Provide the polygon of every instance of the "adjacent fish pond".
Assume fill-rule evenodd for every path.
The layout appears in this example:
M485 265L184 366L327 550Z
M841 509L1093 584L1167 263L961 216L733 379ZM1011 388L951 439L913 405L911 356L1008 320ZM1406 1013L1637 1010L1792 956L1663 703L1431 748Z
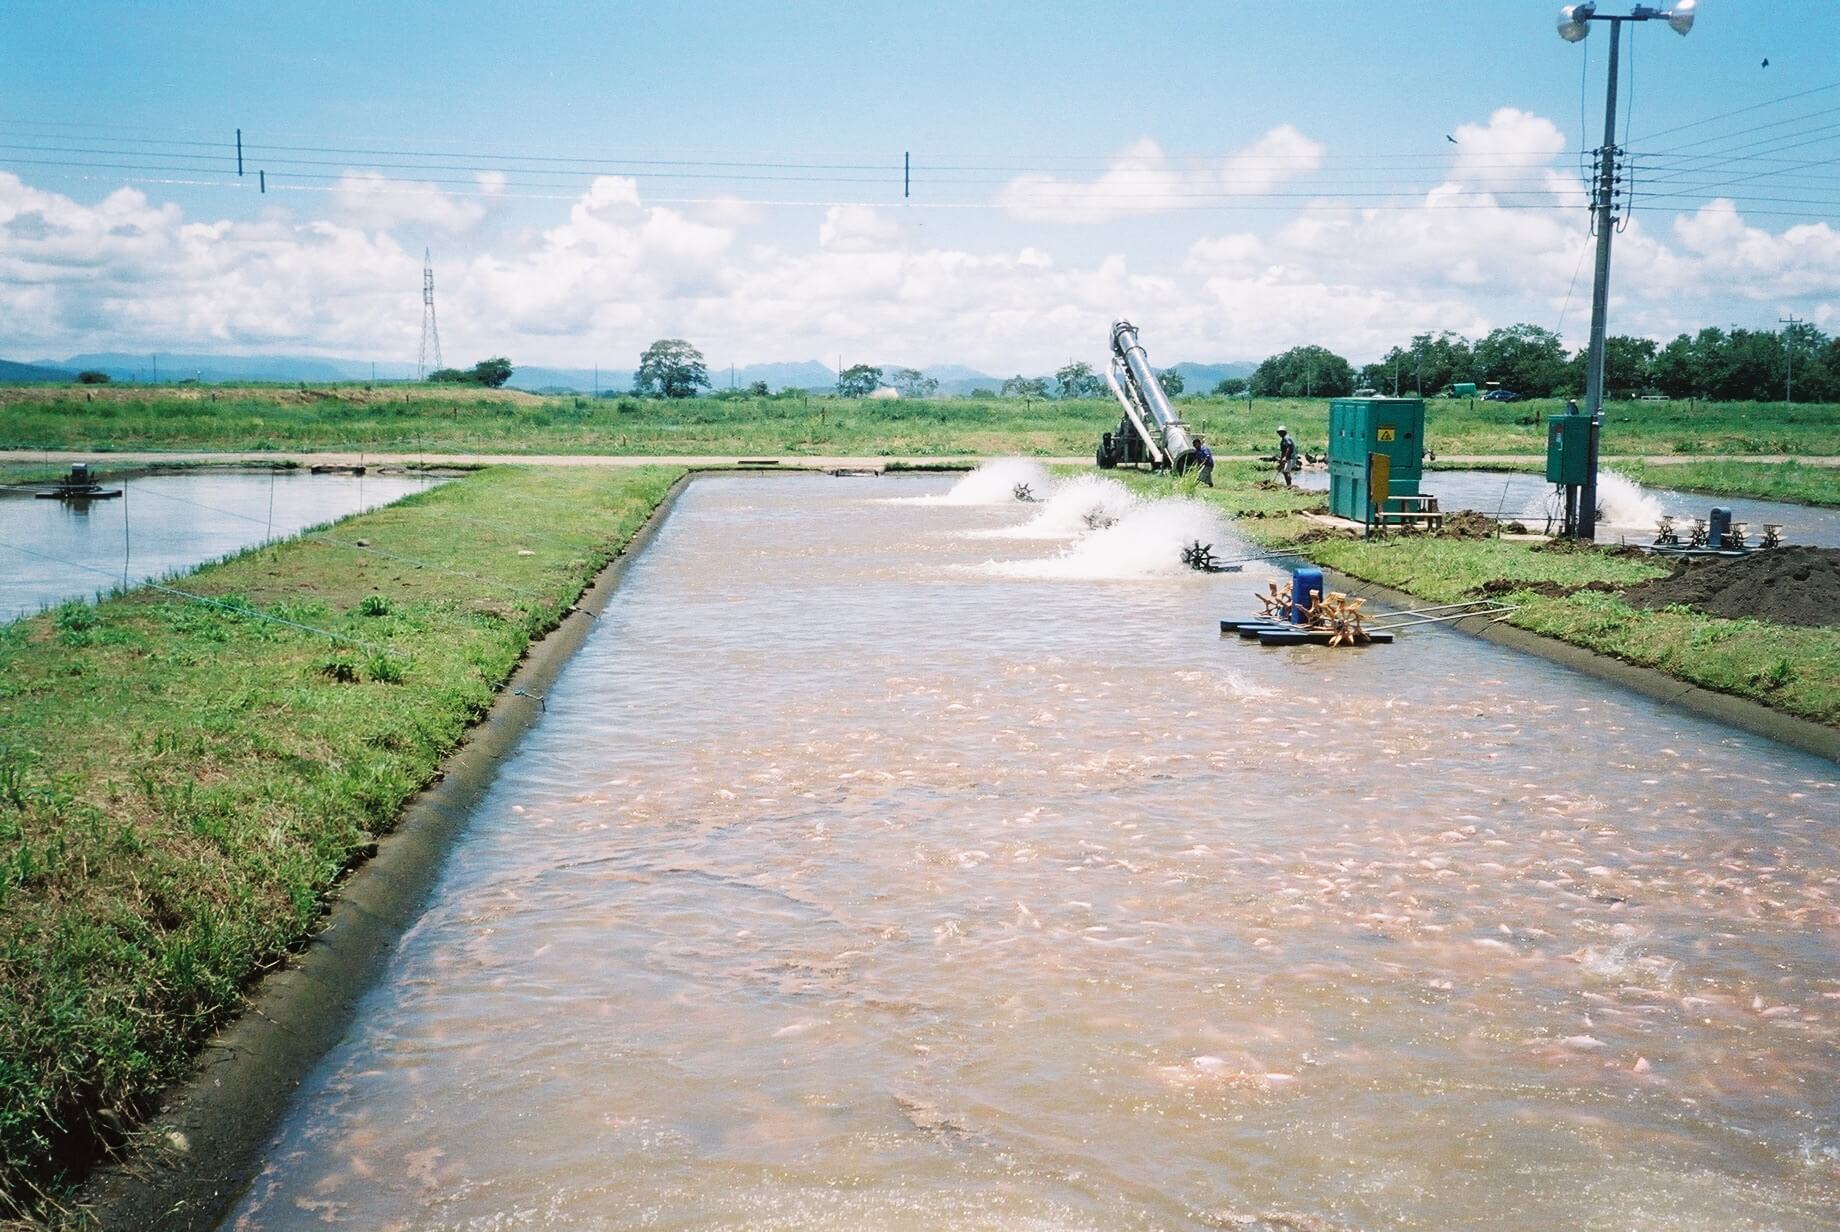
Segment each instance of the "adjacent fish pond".
M1474 639L1428 630L1383 648L1262 650L1216 634L1217 619L1249 610L1264 573L1205 577L1165 563L1207 515L1190 507L1120 507L1115 526L1074 540L1066 511L1006 503L1007 481L724 477L694 483L547 698L544 713L477 808L429 903L343 1041L305 1082L226 1228L1764 1229L1840 1226L1840 857L1835 766Z
M0 621L16 619L54 604L162 578L243 549L386 504L443 480L409 474L323 475L281 471L255 472L192 471L107 480L102 487L123 492L114 499L69 501L32 498L37 488L0 489Z
M1781 524L1783 543L1817 546L1840 546L1840 508L1835 508L1645 487L1612 470L1600 472L1598 540L1608 542L1651 543L1660 516L1705 519L1714 505L1731 509L1734 522L1746 523L1752 544L1762 539L1765 523ZM1562 521L1554 488L1541 474L1471 470L1428 470L1421 481L1420 491L1438 496L1445 512L1468 509L1521 521L1532 531L1542 532ZM1297 476L1300 487L1328 491L1328 472L1311 470Z

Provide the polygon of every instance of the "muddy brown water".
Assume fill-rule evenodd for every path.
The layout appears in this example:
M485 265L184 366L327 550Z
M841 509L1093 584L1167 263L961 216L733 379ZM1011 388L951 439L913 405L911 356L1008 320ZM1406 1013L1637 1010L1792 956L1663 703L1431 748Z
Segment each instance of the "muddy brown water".
M1215 635L1268 575L1017 578L983 563L1053 557L1058 544L965 537L1023 521L1027 509L888 502L951 485L951 479L708 478L693 485L547 699L547 713L509 760L350 1032L302 1088L227 1229L966 1228L1799 1228L1840 1226L1840 862L1836 768L1489 644L1434 630L1361 651L1262 650Z

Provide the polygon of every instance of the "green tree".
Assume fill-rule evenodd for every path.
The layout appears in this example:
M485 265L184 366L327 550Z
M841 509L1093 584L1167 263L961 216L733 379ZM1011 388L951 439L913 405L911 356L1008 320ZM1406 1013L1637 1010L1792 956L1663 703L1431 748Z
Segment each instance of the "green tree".
M897 369L892 373L891 385L905 398L925 398L933 396L938 390L938 381L917 369L906 367Z
M746 390L749 395L756 398L770 397L770 389L768 383L764 380L755 380L750 383Z
M426 380L431 383L450 384L469 384L474 383L474 375L471 370L467 370L452 368L441 368L427 374Z
M1567 356L1559 335L1538 325L1522 323L1493 330L1474 346L1474 371L1483 381L1492 381L1524 395L1546 396L1561 392L1578 392L1570 388Z
M1155 378L1165 395L1172 398L1182 393L1185 387L1185 381L1181 374L1173 369L1169 369L1155 374Z
M472 370L472 378L478 384L491 388L498 388L505 385L513 373L513 365L506 357L493 357L476 363Z
M1695 338L1683 332L1659 350L1651 366L1650 377L1654 387L1673 398L1691 397L1703 392L1703 384Z
M1654 340L1620 336L1608 336L1605 347L1605 385L1607 398L1637 395L1654 385L1653 371L1659 350ZM1577 353L1568 365L1568 379L1574 388L1581 391L1588 388L1588 348Z
M1215 394L1228 397L1237 397L1243 395L1249 387L1249 382L1247 378L1237 377L1227 377L1220 380L1213 389Z
M1002 385L1001 394L1006 397L1046 398L1048 394L1048 382L1042 378L1024 378L1019 374L1006 380Z
M1058 395L1063 398L1085 398L1099 395L1103 389L1103 382L1088 363L1081 361L1072 361L1056 371L1055 378Z
M111 379L108 373L97 370L85 370L77 373L76 380L79 384L92 385L109 384Z
M863 364L857 364L841 372L836 385L836 390L839 396L848 397L867 397L883 384L883 373L880 367Z
M1251 389L1255 395L1265 397L1284 397L1343 396L1353 391L1355 375L1352 367L1346 359L1321 346L1306 345L1296 347L1262 361L1251 378Z
M693 397L699 388L706 388L710 385L705 359L701 352L682 339L660 339L651 344L642 355L635 377L634 392L671 398Z
M1413 337L1410 350L1412 389L1418 393L1434 393L1448 389L1453 383L1474 381L1474 358L1472 345L1467 338L1450 331L1443 331L1434 336L1428 332Z

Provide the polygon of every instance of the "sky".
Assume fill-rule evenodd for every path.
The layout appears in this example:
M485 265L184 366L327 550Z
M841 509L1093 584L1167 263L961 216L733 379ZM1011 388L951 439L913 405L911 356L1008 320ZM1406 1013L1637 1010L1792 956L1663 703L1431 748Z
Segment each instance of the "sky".
M1111 319L1134 319L1155 363L1254 360L1293 345L1318 342L1362 363L1421 332L1538 323L1581 347L1588 329L1591 269L1582 176L1602 135L1609 28L1566 44L1546 0L1344 0L1158 3L484 3L462 0L279 5L12 1L0 5L0 357L31 361L96 350L323 355L378 361L380 374L413 369L422 333L422 255L432 253L443 355L451 365L502 353L529 365L628 368L655 337L689 338L712 362L957 363L1004 375L1104 357ZM1617 139L1633 152L1635 207L1615 241L1610 330L1662 338L1708 325L1772 328L1788 314L1840 331L1840 2L1709 0L1685 39L1657 21L1626 27Z

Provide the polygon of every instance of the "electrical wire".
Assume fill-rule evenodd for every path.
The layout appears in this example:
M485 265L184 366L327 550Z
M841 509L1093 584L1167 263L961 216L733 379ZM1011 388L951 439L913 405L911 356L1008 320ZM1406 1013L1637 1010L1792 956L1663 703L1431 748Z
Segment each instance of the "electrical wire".
M1645 134L1636 140L1647 142L1657 138L1765 108L1831 90L1840 89L1840 81L1823 85L1766 100L1761 102L1677 125L1672 127Z

